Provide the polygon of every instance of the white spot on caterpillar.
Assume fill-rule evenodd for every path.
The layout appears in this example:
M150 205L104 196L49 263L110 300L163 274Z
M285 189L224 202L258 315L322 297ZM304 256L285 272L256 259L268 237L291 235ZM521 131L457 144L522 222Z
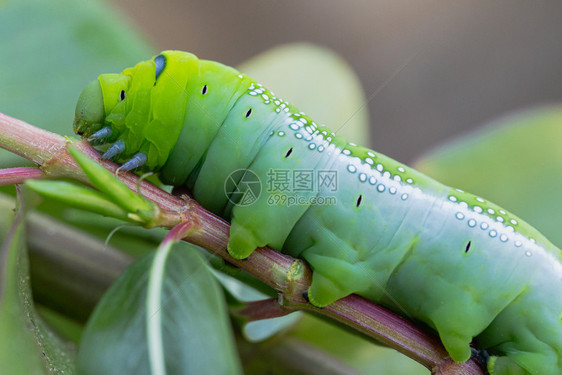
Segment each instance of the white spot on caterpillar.
M239 73L238 78L243 79L243 75L241 73L240 75Z
M536 240L533 238L529 238L530 242L535 243L536 243Z
M468 209L468 203L463 201L462 200L459 204L460 207L466 209Z
M457 198L454 196L449 196L448 199L453 202L457 202Z
M456 215L455 215L458 220L462 220L466 217L465 216L463 213L459 212L457 212Z
M531 257L532 256L532 252L530 251L526 251L525 254L527 257Z
M345 149L341 152L345 155L350 155L351 153L351 151L347 149Z
M487 212L490 214L494 214L495 212L496 211L490 208L486 210L488 211Z
M261 95L264 100L268 101L269 100L269 96L267 94L263 94Z
M283 131L279 131L278 134L279 136L283 137L285 134L285 132Z
M369 179L369 183L372 185L375 185L377 181L375 177L373 176L372 175Z
M384 192L385 188L386 187L382 184L380 184L377 186L377 190L380 192Z
M492 238L497 236L497 231L493 230L492 229L489 233L489 236L492 237Z
M384 168L382 164L377 164L376 168L379 172L383 172Z
M496 219L498 222L504 222L504 221L503 217L499 216L497 216Z
M368 150L367 155L373 158L375 158L375 154L373 152L369 151Z
M511 224L516 225L519 223L514 219L512 219L510 220Z
M476 220L472 219L468 220L468 226L472 228L476 226L477 224Z
M480 226L482 230L486 230L489 226L488 223L484 222L480 224L482 225Z
M258 94L256 92L252 91L248 93L248 94L252 96L256 96Z
M366 158L365 161L367 164L372 165L373 165L374 161L370 158Z
M310 145L308 146L310 150L314 150L316 146L314 143L310 143L312 144L308 144Z
M401 199L403 200L407 200L408 198L408 194L404 193L403 195L402 193Z
M395 175L393 178L394 181L399 182L401 181L401 177L399 175Z
M398 171L402 173L406 172L405 171L405 168L404 168L400 166L399 168L398 166Z
M393 195L397 193L397 188L393 186L389 188L389 193Z
M474 206L473 210L478 213L482 213L483 211L483 209L479 206Z
M507 242L508 240L508 239L507 235L503 234L501 235L500 236L500 240L503 242Z
M353 164L349 164L347 168L350 173L354 173L358 170L357 169Z
M350 145L354 147L357 146L355 143L351 142L349 142L349 146Z
M302 139L303 137L304 136L300 133L295 133L295 137L298 139Z
M518 241L515 241L514 245L517 247L521 247L522 245L521 241L517 240Z
M514 232L515 231L513 227L511 226L506 226L506 229L511 232Z
M324 151L324 147L325 146L321 145L316 149L320 152Z
M289 126L291 129L296 131L297 130L301 127L295 123L291 123Z
M476 197L476 200L482 203L486 202L481 198L480 197Z
M500 214L504 215L508 214L502 209L499 210Z
M383 174L383 177L389 179L390 179L391 174L390 173L389 171L385 171Z
M412 178L408 178L406 181L407 183L412 184L413 183L413 179Z
M360 173L359 175L359 179L361 182L365 182L367 179L367 175L364 173Z
M460 189L457 188L456 190L459 192L464 193L464 191Z

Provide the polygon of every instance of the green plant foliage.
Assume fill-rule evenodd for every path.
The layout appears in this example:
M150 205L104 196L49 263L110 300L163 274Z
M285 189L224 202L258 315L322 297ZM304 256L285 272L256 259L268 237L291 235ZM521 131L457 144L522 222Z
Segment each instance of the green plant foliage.
M169 243L160 247L156 252L143 256L127 269L103 297L87 325L82 337L78 358L80 374L241 374L222 292L212 273L194 245L170 247Z
M101 193L96 190L65 181L28 180L26 186L40 194L58 201L67 205L103 215L118 218L122 220L128 220L127 212L109 200Z
M115 10L99 1L83 1L61 0L51 1L9 0L0 4L0 48L3 57L0 61L0 112L16 117L35 125L60 134L71 134L72 122L76 100L83 86L101 72L117 71L142 59L152 55L154 51ZM0 167L23 165L23 159L0 149Z
M21 205L12 226L0 247L0 374L74 374L73 352L67 347L45 326L36 313L32 298L29 280L29 268L25 243L24 220L24 213Z
M112 202L122 208L123 210L135 213L143 220L148 221L153 217L153 204L132 191L125 185L118 180L114 175L79 151L72 147L68 147L68 151L80 166L95 187L105 194Z

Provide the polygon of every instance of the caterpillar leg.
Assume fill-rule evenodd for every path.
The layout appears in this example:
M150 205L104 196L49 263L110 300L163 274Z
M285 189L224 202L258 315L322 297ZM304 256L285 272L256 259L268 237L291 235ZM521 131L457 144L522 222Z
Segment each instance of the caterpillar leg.
M308 290L308 298L310 303L318 307L324 307L335 301L352 293L347 289L339 285L328 278L317 272L313 273L313 281L310 288Z
M490 375L533 375L527 371L519 366L518 364L508 357L503 356L501 357L493 356L488 359L487 369Z
M264 244L260 244L257 239L253 232L246 227L241 225L235 220L233 220L230 230L230 238L227 246L227 250L230 255L237 259L243 259L248 257L258 247L266 245Z
M480 363L482 369L490 375L531 375L530 373L522 368L516 363L514 361L507 357L490 356L486 350L479 351L471 347L471 359L476 357Z
M308 298L311 303L318 307L323 307L330 304L339 299L353 293L368 289L371 280L360 263L350 263L344 260L320 254L318 253L323 250L313 247L303 252L303 256L309 263L313 265L313 274L312 283L308 291Z

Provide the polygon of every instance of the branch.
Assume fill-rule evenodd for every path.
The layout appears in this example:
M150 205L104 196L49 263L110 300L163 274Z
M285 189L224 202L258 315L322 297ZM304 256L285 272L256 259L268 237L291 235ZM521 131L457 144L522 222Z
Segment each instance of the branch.
M280 293L281 308L289 312L300 310L311 311L341 322L364 334L401 352L425 366L435 374L460 374L483 375L474 359L460 365L452 361L436 336L427 333L412 323L369 301L356 295L351 295L321 309L313 306L305 301L301 294L310 286L312 272L304 261L290 257L267 247L257 249L247 260L234 259L226 252L229 230L229 223L207 211L190 197L184 196L180 197L174 196L145 181L139 182L138 176L128 172L121 172L118 177L134 192L140 186L142 196L154 202L169 215L175 215L179 222L190 222L192 228L183 240L196 244L221 257L227 261L247 271ZM32 161L38 165L43 177L56 178L70 178L90 185L89 180L67 151L66 146L72 142L80 151L96 161L110 171L114 172L119 166L107 160L102 160L96 150L84 141L74 141L38 128L0 113L0 146ZM30 173L24 170L18 183L28 178L37 178L39 173ZM9 179L2 179L0 173L0 183ZM12 174L12 178L20 178Z

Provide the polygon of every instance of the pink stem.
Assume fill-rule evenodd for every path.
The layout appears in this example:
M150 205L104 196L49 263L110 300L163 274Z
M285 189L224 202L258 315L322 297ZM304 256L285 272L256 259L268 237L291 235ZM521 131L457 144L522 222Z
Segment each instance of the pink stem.
M21 167L19 168L0 169L0 186L19 184L23 183L26 179L38 179L43 177L43 173L39 168L35 167Z
M262 300L245 303L247 305L236 312L239 315L245 317L249 321L255 321L274 318L284 316L296 311L292 309L284 309L278 302L276 298L272 298L270 299Z

